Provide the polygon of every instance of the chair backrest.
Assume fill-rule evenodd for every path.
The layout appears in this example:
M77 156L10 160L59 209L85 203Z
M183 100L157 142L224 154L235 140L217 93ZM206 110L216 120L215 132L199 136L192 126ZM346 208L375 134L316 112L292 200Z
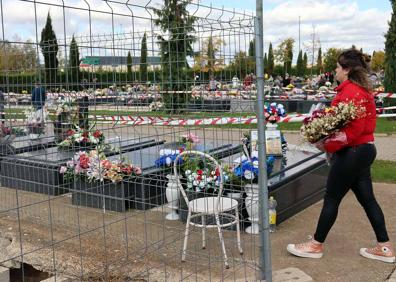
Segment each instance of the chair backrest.
M208 154L203 152L191 150L186 150L188 151L184 151L177 156L174 162L174 175L176 179L179 179L178 169L177 169L179 161L179 159L183 157L183 156L190 155L201 156L207 159L212 162L215 166L215 169L219 169L220 174L219 189L219 190L215 204L215 210L217 211L223 191L223 172L221 164L214 158ZM189 204L189 200L186 193L180 182L180 185L177 185L190 211L191 208Z

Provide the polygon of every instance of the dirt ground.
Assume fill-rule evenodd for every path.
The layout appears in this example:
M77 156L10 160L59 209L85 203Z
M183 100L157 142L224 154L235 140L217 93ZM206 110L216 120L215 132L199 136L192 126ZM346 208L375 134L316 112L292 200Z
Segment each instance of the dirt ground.
M55 197L48 200L48 196L19 191L18 198L21 209L2 213L0 219L0 234L2 238L3 251L0 260L23 261L40 270L61 273L79 280L90 281L232 281L255 281L255 263L258 259L258 236L242 232L244 255L239 255L236 246L235 231L224 231L227 249L230 260L230 269L225 269L220 256L221 252L217 234L214 230L209 231L207 249L201 250L201 233L194 229L191 235L188 248L187 262L180 262L184 225L181 221L165 221L166 207L148 211L130 211L126 213L101 212L100 210L72 206L68 196ZM300 259L287 254L285 247L288 243L301 241L313 232L320 209L321 201L281 224L276 233L271 235L273 271L293 266L301 269L316 281L384 281L391 275L394 265L364 259L358 255L359 248L372 244L375 238L366 216L353 195L349 193L341 205L338 219L327 240L325 255L322 260L312 260ZM386 216L388 229L391 239L395 239L396 213L393 202L396 195L396 185L376 184L374 189ZM1 211L14 204L15 189L0 188ZM18 216L21 220L19 225L17 220Z
M229 277L242 278L253 271L255 256L257 249L257 236L243 234L244 248L244 255L240 256L236 246L236 233L232 231L224 231L231 268L226 271L220 257L221 252L216 230L208 231L208 245L206 251L201 248L201 234L194 229L190 237L187 260L184 264L180 262L184 224L179 221L165 221L165 210L149 211L131 211L124 213L107 212L103 214L101 210L72 206L70 196L51 197L50 201L47 196L28 192L18 191L19 205L25 207L19 210L2 213L0 220L0 235L8 240L1 261L10 260L27 263L40 270L52 273L56 272L78 279L82 278L87 281L101 280L110 281L123 281L127 276L134 281L195 281L198 277L201 281L232 279ZM14 205L15 189L1 188L0 199L8 199L7 205ZM1 211L9 208L2 205ZM20 256L22 247L24 256ZM18 215L21 220L18 226Z

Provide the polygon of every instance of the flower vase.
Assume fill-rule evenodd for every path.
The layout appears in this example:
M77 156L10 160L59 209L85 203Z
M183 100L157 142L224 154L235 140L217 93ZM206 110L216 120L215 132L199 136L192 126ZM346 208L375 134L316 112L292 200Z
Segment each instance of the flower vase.
M172 209L171 210L166 216L167 221L168 220L179 220L179 216L177 212L176 212L178 208L179 202L179 189L181 188L180 177L177 177L173 174L169 174L166 176L169 181L168 180L166 191L166 196L168 204L168 208Z
M249 218L248 218L251 223L251 226L247 227L244 231L250 234L259 234L259 210L258 206L259 202L259 188L258 184L247 184L244 188L247 196L245 200L245 203Z

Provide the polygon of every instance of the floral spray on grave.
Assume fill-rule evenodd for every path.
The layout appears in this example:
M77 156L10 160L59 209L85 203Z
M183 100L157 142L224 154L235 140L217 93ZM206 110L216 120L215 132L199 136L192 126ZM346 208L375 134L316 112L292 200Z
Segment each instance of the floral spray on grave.
M159 153L160 156L155 162L156 167L161 167L165 166L170 167L173 163L177 156L181 153L186 150L190 150L194 149L195 145L199 143L200 141L199 137L193 133L192 134L191 132L184 135L180 136L179 140L176 143L176 148L161 149ZM178 159L181 161L182 163L182 159Z

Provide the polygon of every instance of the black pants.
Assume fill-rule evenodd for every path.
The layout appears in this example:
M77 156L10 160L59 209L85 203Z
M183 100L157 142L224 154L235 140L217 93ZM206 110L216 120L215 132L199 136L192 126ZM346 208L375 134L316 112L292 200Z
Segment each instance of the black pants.
M330 171L327 181L326 193L324 199L324 204L319 219L314 239L319 242L324 242L328 233L333 225L337 217L339 204L348 191L352 189L357 199L364 209L375 232L378 242L385 242L389 241L383 213L374 196L370 171L370 167L376 156L376 147L372 144L363 144L358 146L345 148L335 153L332 158Z

